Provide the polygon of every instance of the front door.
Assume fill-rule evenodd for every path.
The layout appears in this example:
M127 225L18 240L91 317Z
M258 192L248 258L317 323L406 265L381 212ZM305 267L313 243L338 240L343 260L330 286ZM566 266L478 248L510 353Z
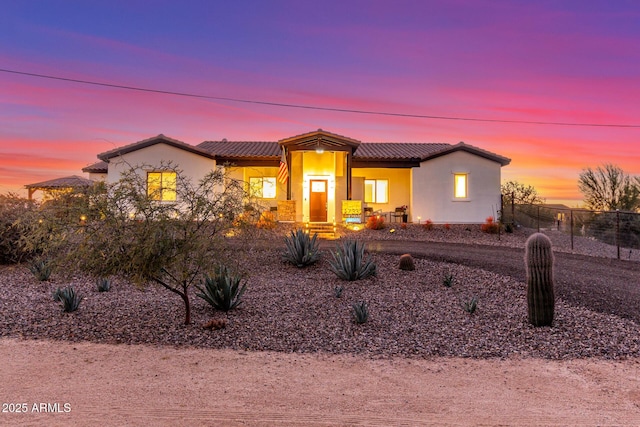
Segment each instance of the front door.
M310 222L327 222L327 180L310 180L310 197L309 212Z

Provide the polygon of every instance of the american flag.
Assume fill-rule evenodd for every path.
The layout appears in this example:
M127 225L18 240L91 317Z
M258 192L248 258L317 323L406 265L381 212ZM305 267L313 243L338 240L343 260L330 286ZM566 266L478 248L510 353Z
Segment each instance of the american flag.
M282 154L280 162L279 169L277 177L279 182L284 183L288 180L289 175L288 171L288 167L286 159L285 150L283 146L282 153Z

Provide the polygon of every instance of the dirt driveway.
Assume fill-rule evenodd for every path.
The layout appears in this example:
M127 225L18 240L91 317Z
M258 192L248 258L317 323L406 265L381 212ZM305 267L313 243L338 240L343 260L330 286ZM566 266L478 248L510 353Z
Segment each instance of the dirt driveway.
M0 425L24 426L119 425L189 426L194 425L229 426L392 426L441 425L563 425L640 425L640 363L636 360L617 362L591 360L549 361L536 359L478 360L440 358L431 360L374 360L348 356L308 355L165 348L156 347L0 339L0 377L3 411L0 415ZM26 413L6 413L11 404L26 404ZM37 413L42 408L57 412Z

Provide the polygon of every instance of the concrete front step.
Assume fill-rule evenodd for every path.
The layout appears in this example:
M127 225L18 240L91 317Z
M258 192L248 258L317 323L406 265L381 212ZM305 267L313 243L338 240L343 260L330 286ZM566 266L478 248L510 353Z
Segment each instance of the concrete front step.
M337 238L334 225L331 223L310 223L305 228L309 233L310 235L317 234L319 239L332 240Z

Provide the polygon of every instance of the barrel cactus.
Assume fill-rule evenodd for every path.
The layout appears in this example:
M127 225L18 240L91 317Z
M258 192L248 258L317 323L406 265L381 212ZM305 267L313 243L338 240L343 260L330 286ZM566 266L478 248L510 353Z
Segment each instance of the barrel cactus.
M399 269L407 271L411 271L415 270L415 266L414 261L411 255L409 254L402 254L400 258L399 265Z
M528 317L530 323L535 326L549 326L553 322L555 301L554 292L553 267L554 260L550 238L541 233L535 233L527 239L525 247L525 258L527 289Z

